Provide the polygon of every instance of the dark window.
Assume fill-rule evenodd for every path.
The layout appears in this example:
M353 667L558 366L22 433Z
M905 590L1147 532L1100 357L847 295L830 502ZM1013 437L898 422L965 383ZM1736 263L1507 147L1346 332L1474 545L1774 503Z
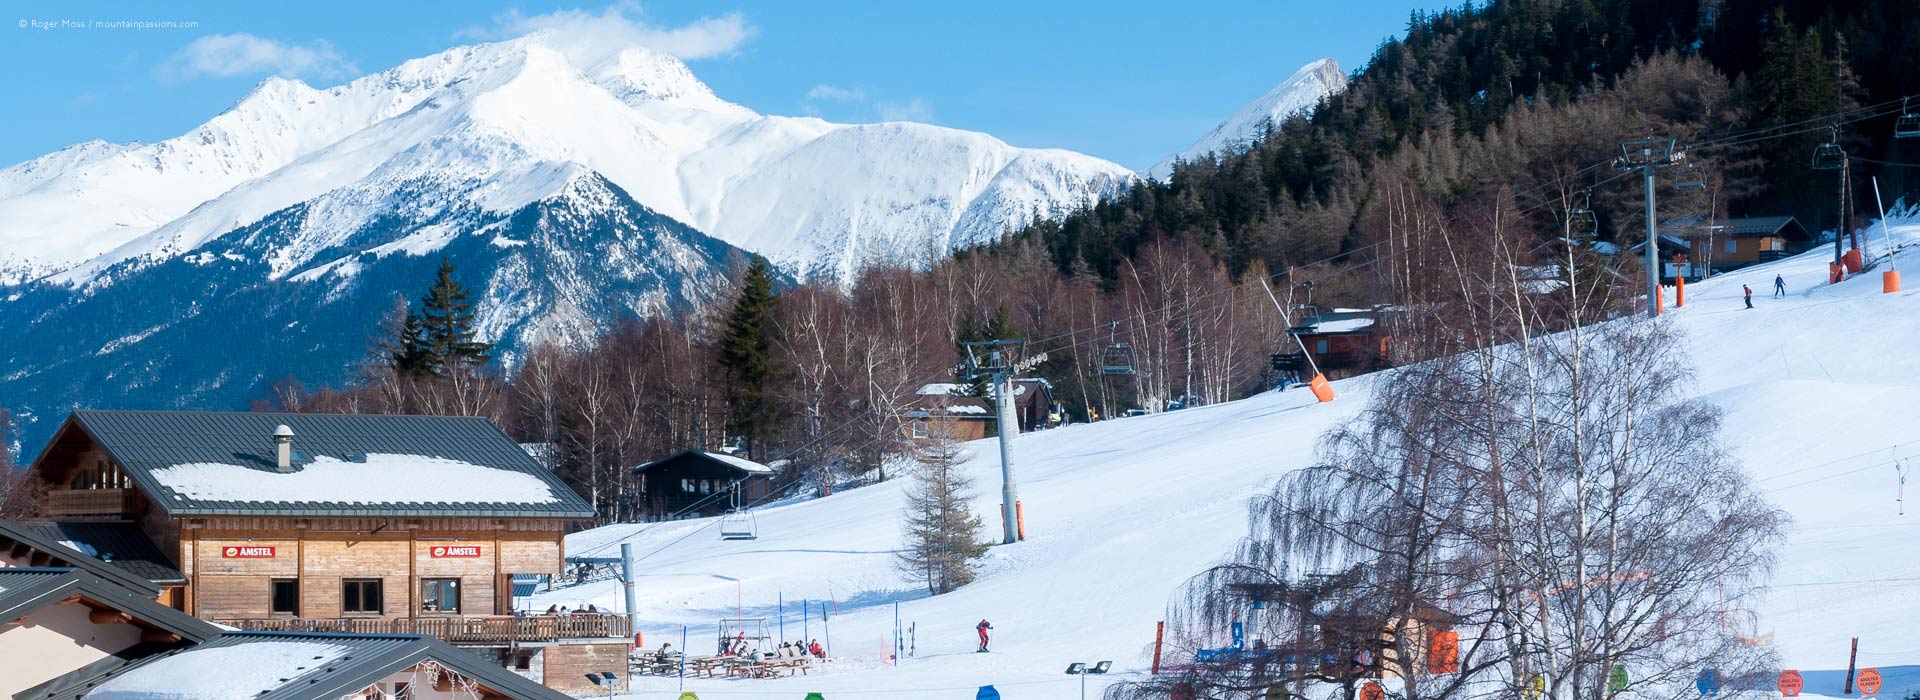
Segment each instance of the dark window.
M460 602L459 579L423 579L421 583L421 612L458 613L460 610Z
M382 584L381 579L349 579L343 581L342 612L349 614L379 614L383 613Z
M294 579L272 579L271 584L271 613L277 615L299 615L299 594L298 581Z
M524 671L531 670L531 661L532 655L528 653L520 653L515 656L514 669Z

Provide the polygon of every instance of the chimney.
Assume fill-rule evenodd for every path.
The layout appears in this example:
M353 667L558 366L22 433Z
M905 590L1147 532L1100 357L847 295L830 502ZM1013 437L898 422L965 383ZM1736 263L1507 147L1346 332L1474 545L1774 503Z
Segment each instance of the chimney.
M291 444L294 434L289 426L283 424L276 427L272 437L276 452L276 471L283 473L292 473L292 457Z

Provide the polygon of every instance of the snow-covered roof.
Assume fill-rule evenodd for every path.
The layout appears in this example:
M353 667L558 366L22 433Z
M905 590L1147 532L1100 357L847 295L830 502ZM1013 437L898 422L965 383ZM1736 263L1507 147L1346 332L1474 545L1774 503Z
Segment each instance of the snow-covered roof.
M290 680L317 670L345 656L352 649L344 645L315 642L274 641L196 650L174 655L141 665L106 681L85 696L86 700L235 700L255 697L285 684Z
M1372 318L1348 318L1328 321L1314 324L1314 331L1320 333L1340 333L1355 332L1372 327L1376 321Z
M723 453L705 452L707 456L744 470L762 473L773 473L773 469L766 465L746 459Z
M776 471L773 467L740 457L724 453L689 449L636 466L635 471L644 471L668 462L691 456L697 458L710 460L752 475L773 475Z
M338 700L344 697L360 697L365 690L393 676L432 662L445 673L457 674L486 689L481 695L519 700L566 700L570 697L435 639L420 635L327 633L227 632L193 647L142 658L118 667L87 666L63 677L57 682L84 695L61 694L57 697L90 700Z
M919 388L916 393L922 396L959 396L966 395L970 389L967 385L955 383L929 383Z
M151 500L172 516L203 515L481 517L591 517L593 509L489 420L469 417L76 410L34 465L34 470L71 469L83 442L66 437L84 435L106 450ZM293 460L290 471L279 472L271 436L280 425L291 427Z
M285 504L317 502L367 504L549 504L558 500L539 478L529 474L483 466L459 460L416 455L371 453L358 460L343 460L323 455L286 473L227 463L189 463L153 470L152 474L176 499Z

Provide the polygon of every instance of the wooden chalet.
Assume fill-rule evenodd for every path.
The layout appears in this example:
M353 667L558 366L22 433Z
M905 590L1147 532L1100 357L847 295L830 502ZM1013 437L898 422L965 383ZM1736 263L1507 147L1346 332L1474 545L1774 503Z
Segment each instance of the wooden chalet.
M727 512L734 506L733 489L738 485L741 506L763 499L770 492L775 470L769 466L728 454L695 450L685 450L673 455L636 466L634 472L638 478L642 509L653 520L687 517L710 517Z
M1730 219L1716 227L1711 240L1703 237L1691 241L1687 257L1697 265L1706 265L1715 273L1781 259L1807 251L1814 245L1813 236L1792 216L1774 216Z
M971 385L951 383L935 383L922 386L902 413L903 429L909 438L918 441L947 437L959 441L983 439L997 434L997 407L992 396L973 396ZM1020 432L1032 432L1053 427L1060 422L1062 415L1055 402L1050 382L1042 378L1018 378L1014 382L1015 413Z
M565 665L565 657L609 655L598 646L618 646L621 671L630 628L624 615L517 615L512 607L513 575L556 575L562 570L566 527L595 514L583 500L488 420L460 417L80 410L71 414L31 467L49 488L46 510L53 523L0 532L28 555L71 560L74 554L127 563L96 544L47 553L49 531L81 533L92 527L117 538L121 550L136 531L153 550L137 556L153 565L137 574L168 590L159 599L193 616L247 630L428 635L454 644L492 651L505 663L529 672ZM19 536L32 529L43 533L37 546ZM581 688L581 679L562 679L564 688Z
M1391 365L1391 337L1385 322L1389 313L1386 309L1337 309L1308 317L1289 330L1305 348L1306 352L1280 353L1272 357L1274 370L1293 374L1301 381L1309 380L1315 367L1331 380L1384 369Z

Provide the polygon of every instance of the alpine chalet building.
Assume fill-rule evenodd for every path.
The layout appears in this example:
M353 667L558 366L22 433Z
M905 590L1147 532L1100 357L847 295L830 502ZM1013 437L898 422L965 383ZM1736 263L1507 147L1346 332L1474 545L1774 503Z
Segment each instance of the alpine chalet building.
M79 410L72 413L31 466L49 487L44 528L95 524L94 528L139 533L168 560L158 568L176 572L180 582L158 599L196 617L246 630L426 635L484 652L502 664L559 688L577 689L590 670L624 671L629 620L614 614L555 616L513 611L513 575L554 575L563 569L565 529L594 515L589 505L488 420L464 417Z

